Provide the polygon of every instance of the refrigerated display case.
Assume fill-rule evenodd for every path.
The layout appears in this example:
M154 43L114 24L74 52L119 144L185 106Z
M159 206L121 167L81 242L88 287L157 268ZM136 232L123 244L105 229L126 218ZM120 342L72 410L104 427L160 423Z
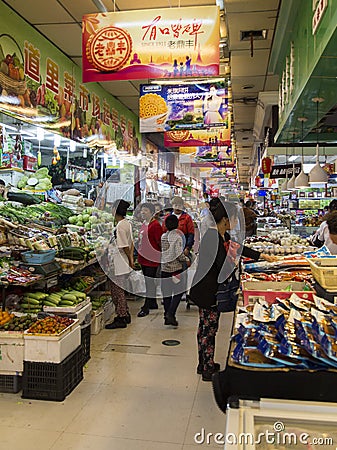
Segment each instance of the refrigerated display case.
M328 404L320 402L306 402L266 399L261 399L260 401L244 400L238 400L233 403L229 403L227 411L225 433L223 437L217 434L217 444L224 443L224 450L269 450L273 449L294 450L337 449L337 404Z

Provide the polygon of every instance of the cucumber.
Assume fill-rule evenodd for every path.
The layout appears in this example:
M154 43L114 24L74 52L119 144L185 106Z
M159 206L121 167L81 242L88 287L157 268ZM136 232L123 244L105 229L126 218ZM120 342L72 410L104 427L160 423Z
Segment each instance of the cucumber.
M29 311L36 310L41 311L41 308L38 309L36 306L38 305L32 305L24 303L20 305L22 309Z
M43 306L56 307L57 307L57 304L50 302L47 300L45 300L43 304L45 305Z
M74 302L73 302L69 300L62 300L58 306L74 306Z
M86 294L83 292L78 291L74 290L73 290L69 292L71 294L82 299L86 299Z
M34 298L28 297L24 297L24 300L25 302L30 304L31 305L38 305L36 306L40 305L40 301Z
M68 300L73 302L77 301L77 297L75 295L71 294L64 294L62 297L62 301L64 300Z
M58 305L60 301L60 299L57 300L53 298L48 297L44 300L44 304L48 301L49 303L53 303L54 305Z
M48 298L54 298L56 300L61 300L62 295L55 294L52 294L48 295Z
M29 309L31 310L27 310L23 311L31 314L36 314L42 311L40 310L42 309Z
M37 300L39 300L43 299L48 295L41 292L30 292L26 294L28 297L33 298Z

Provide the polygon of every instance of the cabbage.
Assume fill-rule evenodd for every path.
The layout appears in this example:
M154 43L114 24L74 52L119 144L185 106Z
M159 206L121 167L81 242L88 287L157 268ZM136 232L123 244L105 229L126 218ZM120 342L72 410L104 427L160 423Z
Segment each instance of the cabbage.
M19 181L17 185L17 186L19 189L23 189L25 188L27 184L28 178L27 176L23 176Z
M35 172L34 176L40 180L44 179L48 179L47 177L49 176L48 169L49 168L40 168Z
M52 188L52 184L48 178L43 178L38 180L40 181L36 187L37 190L44 190L46 191L51 189Z

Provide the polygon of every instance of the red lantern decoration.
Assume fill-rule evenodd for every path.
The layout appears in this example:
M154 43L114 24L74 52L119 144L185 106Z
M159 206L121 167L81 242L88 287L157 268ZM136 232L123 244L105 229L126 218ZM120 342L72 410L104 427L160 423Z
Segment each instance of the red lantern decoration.
M262 167L261 167L263 174L271 174L272 162L271 158L267 157L262 159Z
M262 171L264 175L265 176L263 177L268 179L270 176L272 166L272 162L271 158L267 157L265 158L263 158L261 166Z
M261 187L261 178L258 176L256 176L255 179L255 186L257 187Z

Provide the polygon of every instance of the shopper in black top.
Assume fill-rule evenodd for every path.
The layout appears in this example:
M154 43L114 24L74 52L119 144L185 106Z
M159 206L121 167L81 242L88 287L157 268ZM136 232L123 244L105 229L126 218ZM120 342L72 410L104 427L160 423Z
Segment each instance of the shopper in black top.
M230 240L229 230L237 226L239 218L239 209L232 203L227 202L222 198L211 199L210 210L214 219L214 226L207 231L200 244L198 265L190 293L192 301L199 307L199 325L197 335L199 361L197 372L201 374L203 381L211 381L213 373L221 367L214 362L215 338L218 327L220 314L216 304L216 295L219 283L225 281L236 269L240 255L257 260L261 257L266 260L271 261L275 258L260 253ZM240 226L245 227L241 220Z

